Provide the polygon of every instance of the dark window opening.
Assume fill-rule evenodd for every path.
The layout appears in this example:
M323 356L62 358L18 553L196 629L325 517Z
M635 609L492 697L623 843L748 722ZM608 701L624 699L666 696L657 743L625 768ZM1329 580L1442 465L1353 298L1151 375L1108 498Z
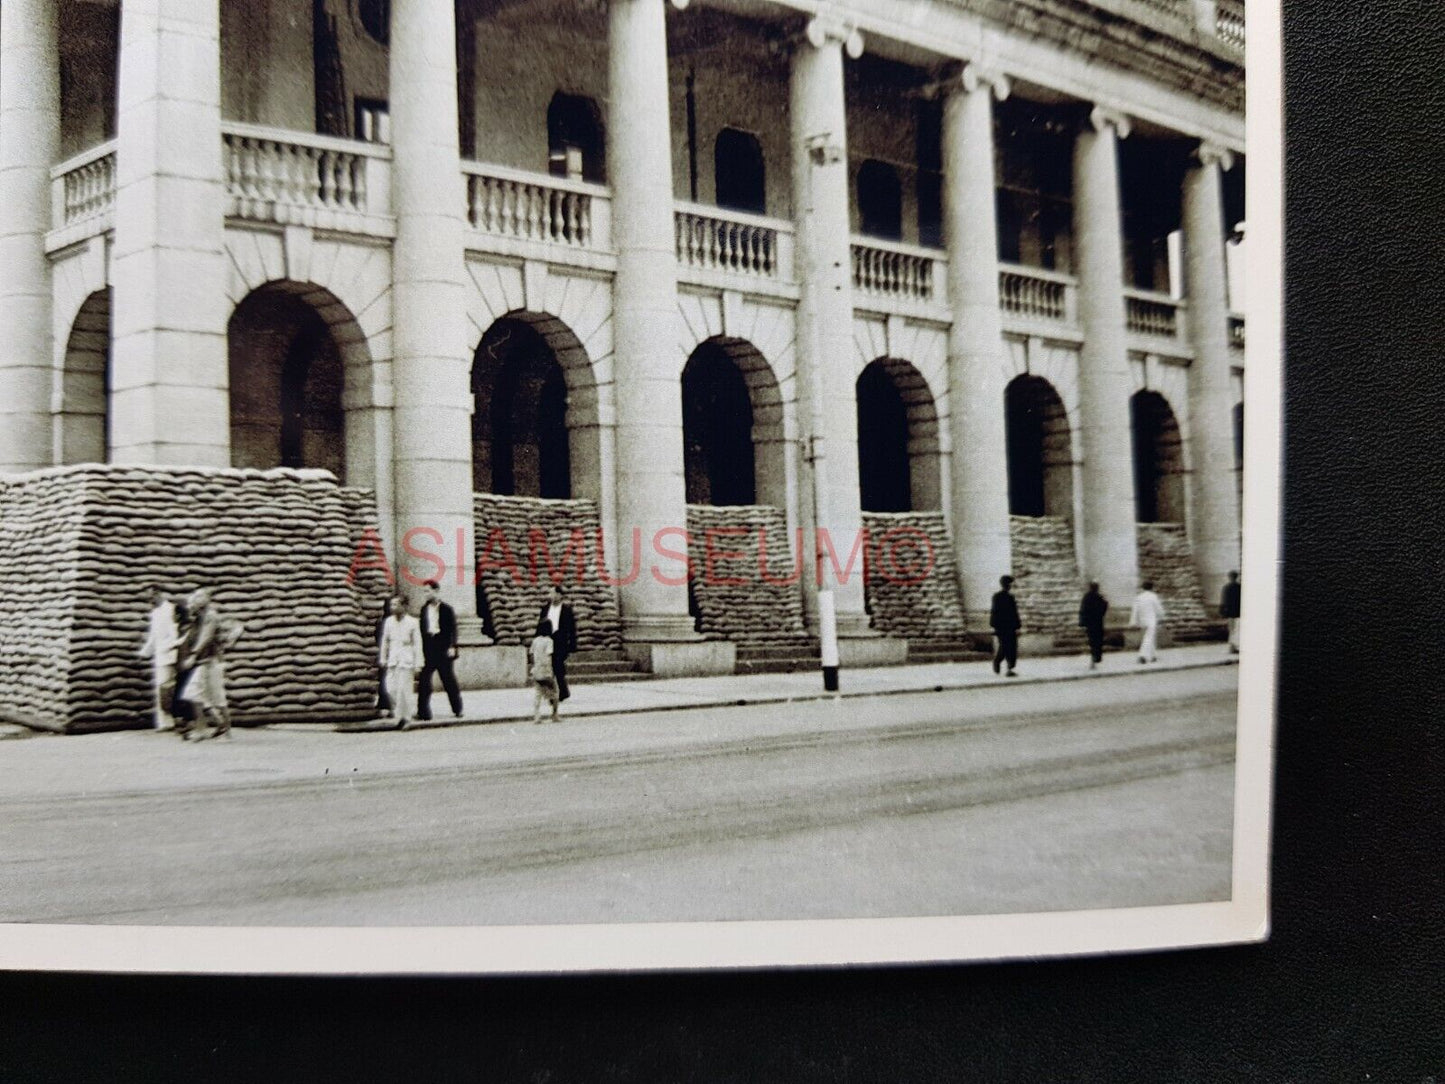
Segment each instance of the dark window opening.
M867 236L891 240L902 240L902 193L898 172L892 165L876 160L867 160L860 166L857 176L857 196L861 233Z
M1184 523L1184 472L1181 436L1176 419L1166 400L1156 392L1142 391L1131 397L1131 412L1136 509L1136 520L1141 523L1169 522Z
M718 207L763 215L766 210L765 167L761 145L754 134L730 128L723 128L716 138L714 152L716 203Z
M861 509L866 512L903 512L912 510L912 494L909 449L909 424L907 407L900 390L882 364L875 362L866 367L857 382L858 446Z
M389 42L390 0L356 0L359 19L364 29L378 43L386 46Z
M1044 379L1022 375L1010 383L1005 396L1008 479L1010 514L1021 516L1069 516L1072 512L1072 466L1071 443L1067 418L1062 403L1054 389Z
M549 173L554 176L603 184L606 178L605 159L605 130L600 111L595 101L587 97L557 92L548 107Z
M477 490L496 494L566 499L571 496L570 446L566 423L567 391L564 374L551 348L537 331L521 320L503 318L491 326L477 351L472 369L473 410L473 484Z
M687 503L718 505L750 505L756 503L755 456L752 437L753 417L751 398L745 378L735 362L720 347L706 343L690 357L682 376L685 481Z

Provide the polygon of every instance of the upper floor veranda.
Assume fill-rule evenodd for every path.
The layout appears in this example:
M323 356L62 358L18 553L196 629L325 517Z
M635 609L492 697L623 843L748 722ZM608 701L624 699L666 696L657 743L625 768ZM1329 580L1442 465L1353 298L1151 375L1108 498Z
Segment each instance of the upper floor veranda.
M1082 115L1097 104L1129 114L1134 130L1120 146L1119 181L1128 329L1142 343L1186 348L1187 294L1179 269L1180 186L1189 150L1202 139L1239 153L1243 148L1243 9L1238 0L1027 0L990 4L953 0L845 0L825 6L853 30L844 71L855 306L939 323L950 320L943 207L941 74L950 62L983 59L1010 77L1011 95L993 107L1000 306L1006 330L1077 338L1070 145ZM609 111L607 17L601 0L455 0L459 175L456 194L468 252L506 259L535 259L608 273L615 265L606 130L623 119ZM226 219L259 227L299 225L377 243L394 236L387 1L381 0L222 0L219 74ZM793 245L797 218L789 113L789 45L819 5L798 0L695 0L667 8L667 69L678 282L794 300L800 291ZM60 36L61 161L54 167L50 251L58 252L113 228L121 3L62 0ZM1242 164L1224 174L1225 229L1236 231L1244 217Z

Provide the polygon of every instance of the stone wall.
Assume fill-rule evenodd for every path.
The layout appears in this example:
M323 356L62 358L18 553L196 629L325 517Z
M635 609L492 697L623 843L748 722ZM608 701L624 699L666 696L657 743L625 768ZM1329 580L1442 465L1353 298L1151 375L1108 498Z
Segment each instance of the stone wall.
M862 513L863 525L869 534L868 574L865 583L865 599L874 629L901 637L961 639L967 630L949 530L944 513L935 510L899 513ZM919 538L920 546L909 553L894 549L889 539L900 540L908 536ZM922 576L913 573L913 569L923 570L930 550L932 567ZM920 535L927 538L927 547L922 547Z
M598 502L588 499L561 500L474 493L477 562L485 601L484 624L500 643L527 643L534 633L537 617L553 582L546 557L549 553L555 574L565 580L565 590L576 614L579 650L620 649L621 625L615 588L605 582L599 570L605 571L599 556L602 535Z
M1076 628L1080 601L1086 586L1081 580L1076 561L1073 524L1063 516L1010 516L1010 529L1014 588L1025 632L1066 632ZM1111 606L1117 606L1120 600L1111 600Z
M1137 527L1140 582L1152 581L1166 611L1165 627L1179 639L1199 639L1208 637L1211 625L1205 605L1197 569L1185 526L1177 523L1141 523Z
M716 506L688 505L689 557L694 570L692 593L698 629L703 635L745 643L797 640L804 632L800 575L795 577L797 570L796 538L789 539L783 510L767 505ZM708 571L708 531L737 533L712 534L712 563ZM770 583L763 579L761 561L765 553L767 579L792 583Z
M150 725L150 665L135 654L145 635L149 584L160 584L179 593L207 585L222 611L245 623L244 636L227 657L227 691L236 723L347 718L369 715L374 694L374 618L361 591L347 582L354 549L353 521L367 518L360 495L347 496L325 472L176 469L85 465L7 479L0 495L0 587L22 616L0 630L0 714L18 723L73 732Z

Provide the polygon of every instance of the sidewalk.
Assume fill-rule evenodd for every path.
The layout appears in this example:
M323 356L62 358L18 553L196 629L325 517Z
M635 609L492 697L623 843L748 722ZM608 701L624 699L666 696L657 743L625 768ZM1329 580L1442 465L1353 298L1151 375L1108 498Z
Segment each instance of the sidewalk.
M1142 667L1130 652L1107 653L1098 670L1088 670L1086 656L1021 658L1017 677L1011 680L994 674L988 662L945 663L842 670L838 694L823 691L821 671L668 679L572 685L572 696L563 706L563 718L654 712L706 707L776 704L844 697L858 697L1082 680L1101 680L1113 677L1237 664L1238 658L1222 644L1213 643L1162 650L1158 662ZM502 689L464 690L464 713L462 719L444 718L410 724L416 729L531 720L533 695L531 688ZM337 725L337 732L364 733L391 728L389 719L369 723ZM433 695L433 709L446 712L445 696ZM313 729L315 724L289 724Z

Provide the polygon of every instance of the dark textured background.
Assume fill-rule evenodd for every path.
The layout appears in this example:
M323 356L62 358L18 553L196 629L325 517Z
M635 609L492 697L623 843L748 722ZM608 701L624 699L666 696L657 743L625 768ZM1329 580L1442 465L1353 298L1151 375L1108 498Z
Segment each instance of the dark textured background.
M1442 618L1441 503L1445 480L1442 246L1445 25L1440 0L1287 0L1288 257L1287 486L1273 938L1266 946L1063 963L821 973L459 981L226 980L0 975L0 1081L83 1081L307 1078L500 1079L539 1082L630 1080L1407 1081L1445 1080L1445 997L1442 988Z

